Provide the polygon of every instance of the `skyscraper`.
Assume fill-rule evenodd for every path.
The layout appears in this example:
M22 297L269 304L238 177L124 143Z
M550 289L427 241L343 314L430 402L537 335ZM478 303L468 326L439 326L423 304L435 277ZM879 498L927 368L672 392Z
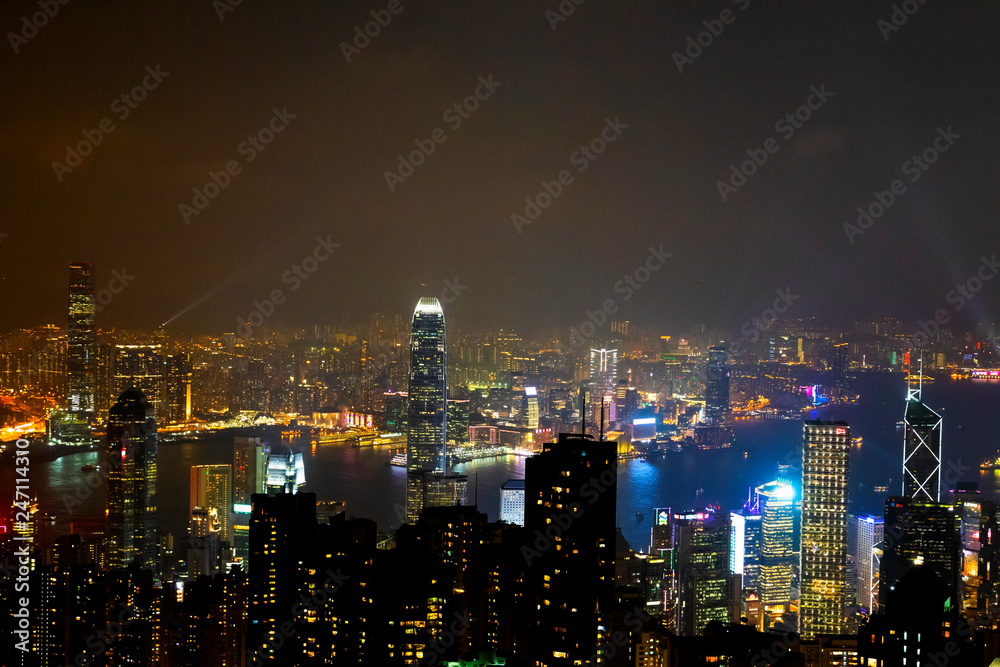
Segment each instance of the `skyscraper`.
M407 486L406 521L412 523L417 520L423 507L423 484L420 478L423 474L445 473L447 465L446 454L447 417L446 400L446 357L445 322L443 310L437 298L420 298L414 311L411 325L410 366L408 397Z
M67 385L67 407L70 412L93 413L95 409L96 338L94 329L96 308L94 284L92 273L93 265L89 263L71 263L70 267L68 320Z
M730 526L727 515L715 512L712 508L702 508L672 515L672 539L676 557L675 565L677 593L676 610L676 627L679 635L702 635L708 623L714 621L725 623L732 622L734 607L734 576L730 569Z
M873 607L873 593L876 589L878 570L873 568L873 548L883 540L884 528L884 518L868 515L857 517L858 536L855 560L857 572L858 605L866 610L871 611Z
M705 386L705 416L707 420L714 424L724 421L730 405L730 371L726 364L726 350L724 346L713 346L708 349Z
M596 397L602 397L609 394L613 395L617 387L617 376L618 350L605 347L590 349L590 377L591 385Z
M107 430L107 453L109 469L107 484L108 547L107 556L110 570L124 568L136 561L145 569L156 571L157 561L157 429L152 406L138 389L132 388L120 395L116 404L110 409Z
M804 421L803 432L802 495L800 635L811 640L817 634L842 634L845 628L844 601L846 583L847 539L847 486L851 439L849 426L845 421Z
M231 545L233 539L231 521L232 499L232 465L204 465L190 466L190 510L193 514L195 508L200 507L206 510L215 509L216 515L213 521L221 531L220 539L227 542Z
M549 547L537 541L521 550L528 563L528 608L533 609L529 623L535 665L578 665L593 658L598 646L608 639L603 633L609 626L610 614L615 601L615 578L617 455L615 442L600 442L578 435L560 434L558 442L544 444L542 452L525 460L525 525L528 535L548 536Z
M177 423L191 420L192 400L191 392L192 384L192 369L188 354L176 354L167 357L166 368L166 417L168 422Z
M255 493L264 493L266 485L267 465L270 447L258 437L236 437L234 441L233 478L233 502L247 505L251 504L251 495Z
M795 490L787 481L777 480L756 488L761 515L761 551L759 585L760 602L767 617L768 628L772 626L792 609L792 579L795 562L795 547L793 539L795 512Z
M524 525L524 510L525 484L524 480L510 479L502 484L501 489L501 503L500 520L511 524Z
M162 354L162 346L158 344L142 345L120 344L115 346L114 368L116 389L120 393L132 387L140 389L154 409L154 416L161 417L166 412L163 397L165 387L164 376L164 362Z
M940 502L940 487L942 424L941 416L921 402L921 388L908 390L904 414L903 484L902 495L921 501Z

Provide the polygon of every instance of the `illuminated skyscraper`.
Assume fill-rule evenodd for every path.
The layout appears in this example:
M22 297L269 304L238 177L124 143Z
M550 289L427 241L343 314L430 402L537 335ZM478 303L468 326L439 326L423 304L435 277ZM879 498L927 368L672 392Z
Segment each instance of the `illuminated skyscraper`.
M469 438L470 410L470 401L467 399L449 399L447 403L447 437L448 441L453 441L457 443L463 443L468 442Z
M283 493L294 494L305 485L304 461L301 453L293 448L276 446L271 450L267 460L267 467L266 490L268 494L279 494Z
M107 554L109 569L121 569L136 561L145 569L156 571L157 561L157 429L152 406L138 389L132 388L120 395L118 401L110 410L107 431L107 452L109 471L107 486L108 545Z
M255 493L265 493L267 470L267 465L270 449L269 445L261 441L260 437L236 437L234 441L233 476L233 502L247 505L251 504L251 495Z
M858 534L857 547L855 559L857 573L858 605L866 610L871 611L873 607L873 594L876 590L878 578L878 570L873 567L874 547L883 540L884 518L868 515L857 517Z
M187 353L167 356L166 369L166 417L168 421L174 423L185 422L191 420L192 398L191 394L192 382L192 369Z
M842 634L845 629L844 601L846 581L847 539L847 487L851 438L848 423L841 421L806 421L803 426L801 571L800 635L810 639L819 634Z
M501 501L500 520L511 524L524 525L524 508L525 486L524 480L510 479L505 482L501 487Z
M733 621L734 603L734 577L730 568L730 525L727 515L715 513L711 507L673 514L672 527L672 539L675 557L677 596L675 613L677 633L681 635L703 635L707 624L713 621L728 623Z
M121 344L115 346L115 357L114 361L115 383L118 392L122 392L132 387L139 388L154 408L154 416L161 417L165 414L165 405L163 397L165 387L164 378L164 360L162 354L162 346L158 344L142 345Z
M916 500L935 502L940 502L940 487L942 424L941 416L921 402L921 388L909 389L904 412L903 486L902 495Z
M406 521L415 524L424 505L423 485L420 479L421 474L445 473L447 465L446 452L447 419L446 396L446 358L445 321L442 307L437 299L424 297L419 300L412 317L410 348L410 369L408 394L407 488Z
M196 507L216 510L216 515L213 521L216 527L221 530L220 539L232 545L233 538L231 525L232 495L232 465L204 465L190 466L190 502L189 506L192 513Z
M705 386L705 416L707 420L714 424L724 421L729 410L730 404L730 371L726 364L726 350L724 346L711 346L708 351Z
M792 577L795 564L795 547L793 539L795 512L795 491L792 485L783 480L777 480L756 488L761 515L761 557L759 583L760 600L768 622L768 627L772 626L792 609Z
M70 267L68 321L67 386L67 409L72 412L93 413L95 409L96 336L94 330L96 307L94 284L92 273L93 265L88 263L72 263Z
M618 350L602 347L598 349L590 348L590 384L596 396L614 395L617 385Z

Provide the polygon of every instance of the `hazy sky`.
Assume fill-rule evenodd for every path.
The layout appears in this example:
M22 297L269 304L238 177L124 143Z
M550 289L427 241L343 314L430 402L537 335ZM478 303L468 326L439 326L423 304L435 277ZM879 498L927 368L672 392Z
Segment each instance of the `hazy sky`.
M735 327L770 306L779 287L799 296L788 315L816 314L844 321L893 313L913 323L940 309L989 321L995 317L1000 280L989 282L957 313L947 294L1000 250L998 241L1000 6L984 1L908 3L893 16L893 3L586 1L561 20L557 2L244 2L219 15L227 0L193 2L68 2L36 29L22 20L42 11L36 2L4 2L0 8L0 105L0 181L3 185L0 249L0 310L3 329L65 321L67 263L95 261L98 289L107 287L117 269L128 282L99 315L101 325L151 328L192 306L170 325L184 331L229 331L275 290L283 291L270 325L335 322L377 311L410 313L420 295L440 296L448 279L464 287L445 311L459 325L572 324L611 298L621 317L678 329L696 322ZM898 195L880 218L850 242L844 228L898 179ZM560 194L518 233L512 217L565 171ZM622 281L661 246L672 256L629 296ZM768 159L724 200L719 187L749 154ZM416 140L435 150L399 182L399 156L417 150ZM235 172L211 200L194 197L228 162ZM84 132L101 141L70 170L66 148L87 140ZM602 136L612 139L593 160L576 151ZM934 164L905 165L940 138ZM205 207L186 218L180 205ZM356 38L367 22L374 37Z

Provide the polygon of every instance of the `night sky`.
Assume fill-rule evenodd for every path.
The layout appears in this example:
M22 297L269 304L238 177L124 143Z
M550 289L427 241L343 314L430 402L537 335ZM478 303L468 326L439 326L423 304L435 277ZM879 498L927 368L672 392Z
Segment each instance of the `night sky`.
M447 280L466 287L445 309L451 325L528 327L575 324L610 297L623 318L680 331L697 322L734 328L770 306L779 287L799 296L788 316L818 315L834 323L892 315L914 323L950 306L945 295L1000 249L1000 132L1000 4L983 1L899 2L894 29L892 2L583 2L558 23L556 2L287 2L187 2L68 2L36 32L21 20L41 11L37 2L4 2L0 8L0 182L3 186L0 250L0 321L3 329L65 323L68 262L95 261L97 289L107 287L114 269L133 277L98 316L101 327L152 328L169 319L176 332L228 332L276 288L285 298L265 328L346 322L376 311L409 314L420 295L440 296ZM906 189L871 227L850 242L844 227L898 178ZM724 202L717 185L771 137L778 149ZM512 219L565 169L573 181L519 234ZM673 256L626 301L614 286L661 246ZM443 140L405 180L389 186L385 174L438 129ZM187 223L181 210L231 160L239 172ZM52 167L106 118L115 126L71 172ZM978 322L996 319L1000 283L988 281L960 314ZM903 164L933 145L940 129L953 132L949 147L913 182ZM813 88L831 93L790 136L775 123L807 102ZM319 237L338 246L294 289L293 267L316 250ZM618 119L618 134L593 161L573 154L608 127ZM354 50L355 28L374 21L372 12L391 19L365 47ZM269 125L282 128L261 151L242 143ZM478 91L482 98L465 118L446 111ZM678 56L701 31L704 47L678 69ZM119 99L145 80L149 88L133 110Z

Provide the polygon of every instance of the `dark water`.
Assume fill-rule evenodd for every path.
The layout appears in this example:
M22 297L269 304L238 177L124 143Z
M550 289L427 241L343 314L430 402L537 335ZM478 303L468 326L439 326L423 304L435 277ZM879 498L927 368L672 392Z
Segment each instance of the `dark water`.
M618 495L619 521L633 549L647 549L655 507L686 509L709 503L721 505L725 510L737 508L747 499L748 488L774 480L778 463L800 466L802 421L762 420L736 424L737 447L729 450L675 454L654 462L628 461L620 464ZM901 482L902 433L895 424L902 417L905 386L900 374L866 375L856 387L862 397L857 404L821 409L815 418L847 420L864 445L852 449L850 491L851 512L881 514L884 494L872 491L875 485L889 485L889 493L897 493ZM979 463L996 455L1000 442L1000 383L940 380L924 387L924 401L944 416L943 440L945 479L977 481L987 497L1000 497L1000 474L978 470ZM357 448L339 445L312 446L297 442L305 457L307 490L322 500L345 500L348 514L376 519L380 529L394 529L400 523L397 505L404 500L405 470L386 465L392 453L387 449ZM57 531L69 530L67 520L76 517L98 517L103 513L104 491L98 475L80 473L81 465L98 462L96 452L32 465L32 489L38 493L41 510L57 516ZM159 517L161 528L181 537L187 530L189 471L191 465L231 463L232 434L192 443L161 444L159 452ZM510 456L465 464L456 469L470 477L470 502L478 494L478 506L494 520L499 516L499 487L508 478L523 478L524 458ZM12 497L13 472L10 465L0 472L0 485ZM281 439L277 430L266 434L274 445ZM92 492L86 485L87 481L97 486Z

